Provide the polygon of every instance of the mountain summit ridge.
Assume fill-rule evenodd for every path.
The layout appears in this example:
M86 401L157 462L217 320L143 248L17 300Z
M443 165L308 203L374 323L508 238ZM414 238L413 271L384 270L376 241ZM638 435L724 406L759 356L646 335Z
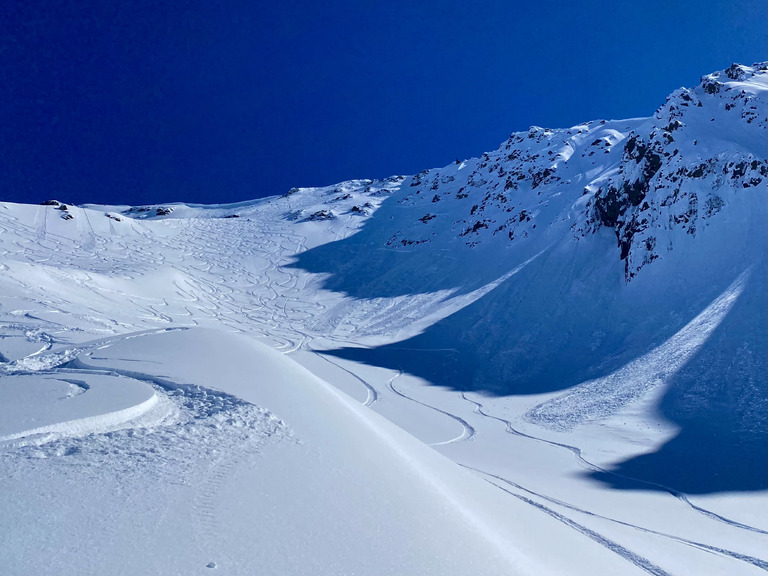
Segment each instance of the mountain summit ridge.
M345 213L363 217L360 224L390 197L400 208L391 228L382 227L371 241L387 250L408 250L440 240L453 246L532 244L531 255L550 243L555 231L576 240L609 229L614 235L626 282L631 280L647 265L659 259L682 242L680 232L692 237L742 200L736 196L759 189L768 176L767 125L768 62L749 65L734 64L723 70L702 76L697 87L676 89L650 117L621 120L595 120L561 130L531 126L528 131L514 133L495 150L439 168L426 169L412 176L395 176L379 180L358 179L323 187L293 188L278 201L288 205L284 217L295 222L332 220ZM119 208L123 216L143 219L160 217L219 216L221 211L243 212L268 200L209 206L177 204Z
M669 248L670 233L674 228L692 235L727 204L737 191L763 184L768 173L768 163L765 152L766 130L766 90L768 86L768 63L748 67L735 64L723 71L703 76L700 84L692 89L677 89L650 118L610 121L593 121L566 129L549 129L533 126L528 131L515 133L496 150L445 168L422 171L403 184L407 191L397 199L402 206L420 207L425 210L408 230L400 230L387 239L387 246L392 247L429 243L433 236L449 231L465 239L466 244L473 247L498 235L512 240L529 238L535 228L545 229L564 219L572 219L571 229L576 237L606 229L614 230L627 280ZM700 181L710 189L700 198L694 190Z

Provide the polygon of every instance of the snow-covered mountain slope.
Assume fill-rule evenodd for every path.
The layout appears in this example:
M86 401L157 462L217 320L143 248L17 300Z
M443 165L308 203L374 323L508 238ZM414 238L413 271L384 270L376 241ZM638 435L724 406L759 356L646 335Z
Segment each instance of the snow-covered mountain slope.
M670 468L664 449L658 452L658 465L635 472L644 479L689 490L764 488L767 481L762 464L768 459L765 343L768 339L766 304L766 174L766 65L736 66L705 77L697 88L676 90L650 119L590 123L567 130L532 129L527 133L515 134L494 153L406 179L398 199L385 205L358 235L299 254L298 266L316 272L331 272L325 286L370 301L426 290L460 293L494 285L491 292L408 339L364 350L352 348L335 352L341 357L402 370L462 391L477 390L499 395L568 392L531 409L527 417L541 425L561 429L610 417L653 389L665 390L658 410L683 430L668 449L686 454L692 474ZM421 350L441 350L439 357L425 363ZM711 458L712 447L725 459Z
M591 122L563 130L535 128L513 135L494 152L419 174L292 190L282 196L228 205L72 206L53 201L41 206L0 203L0 480L6 498L0 506L0 565L12 573L206 573L210 562L226 574L586 573L745 574L767 570L765 514L768 453L768 331L767 64L709 74L695 88L678 90L649 118Z
M498 149L477 158L417 174L402 184L406 189L389 211L395 222L372 230L365 240L404 251L422 245L447 243L454 250L461 244L473 247L487 243L533 254L568 234L580 239L605 229L615 232L628 281L645 265L686 242L681 232L694 237L723 209L730 211L719 219L731 220L743 201L752 202L767 178L765 105L766 65L744 66L734 65L726 71L705 76L698 87L675 91L651 118L590 122L563 131L533 127L526 133L515 133Z

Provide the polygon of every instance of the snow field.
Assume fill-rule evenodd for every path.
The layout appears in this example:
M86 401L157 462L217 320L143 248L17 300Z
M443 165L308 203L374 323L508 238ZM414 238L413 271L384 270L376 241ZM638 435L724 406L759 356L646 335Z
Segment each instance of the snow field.
M765 501L766 364L767 204L764 192L765 72L744 67L705 77L699 87L674 93L652 118L587 123L564 131L531 127L484 156L417 175L292 191L283 197L223 206L170 205L150 208L0 205L0 481L2 485L0 563L10 574L171 574L222 573L328 574L749 574L767 571ZM659 172L647 177L653 153L662 159ZM636 205L620 195L645 193Z

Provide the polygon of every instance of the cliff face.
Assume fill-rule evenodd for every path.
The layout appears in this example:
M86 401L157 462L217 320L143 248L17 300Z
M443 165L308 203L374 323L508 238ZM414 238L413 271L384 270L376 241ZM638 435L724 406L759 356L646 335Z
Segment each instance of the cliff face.
M734 64L726 70L703 77L700 85L692 89L681 89L672 94L643 127L630 134L625 143L617 173L607 178L597 189L587 217L593 230L601 226L614 229L625 265L625 273L628 280L636 275L642 267L658 258L674 246L674 233L679 230L693 236L738 195L757 193L764 187L768 169L766 154L766 65L742 66Z

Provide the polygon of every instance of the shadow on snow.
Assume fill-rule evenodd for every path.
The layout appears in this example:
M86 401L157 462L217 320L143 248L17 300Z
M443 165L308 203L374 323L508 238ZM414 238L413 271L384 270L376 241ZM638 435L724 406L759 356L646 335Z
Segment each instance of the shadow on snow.
M607 473L592 473L593 477L616 489L633 489L641 487L626 477L671 487L687 494L704 494L716 492L762 490L768 488L768 439L766 377L768 370L765 347L768 340L768 314L765 299L768 287L764 276L755 279L712 335L683 368L675 374L667 384L667 391L659 407L660 415L681 426L679 433L655 452L641 455L616 464Z
M406 372L440 386L498 396L540 394L567 390L585 382L611 374L670 340L703 311L744 269L744 261L716 267L704 257L682 270L679 263L659 261L627 285L612 237L598 235L580 244L564 243L546 252L479 299L427 328L423 333L403 341L372 348L344 348L325 352L340 358ZM616 489L650 488L624 476L693 494L768 489L765 471L768 460L766 357L767 325L765 264L761 264L747 279L744 291L719 324L673 374L664 376L665 394L658 414L680 426L680 432L657 450L616 464L610 473L591 474L596 479ZM505 271L478 252L479 257L459 263L447 250L441 257L428 247L409 253L365 249L380 244L385 231L375 218L357 235L301 253L294 265L312 272L329 274L324 286L357 298L388 297L449 289L465 294L499 277ZM509 253L519 263L531 254Z

